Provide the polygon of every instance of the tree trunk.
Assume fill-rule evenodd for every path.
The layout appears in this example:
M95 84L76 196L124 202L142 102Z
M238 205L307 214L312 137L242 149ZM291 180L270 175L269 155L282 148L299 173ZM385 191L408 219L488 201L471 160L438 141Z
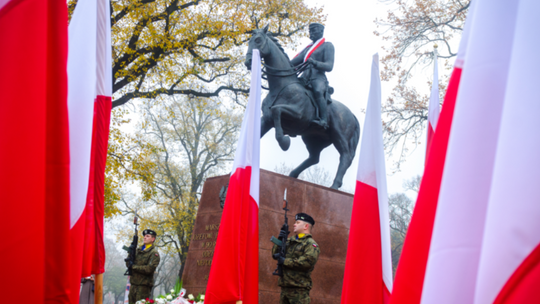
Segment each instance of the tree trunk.
M184 263L182 263L180 267L179 274L178 272L178 277L179 277L181 281L182 279L182 277L184 269Z

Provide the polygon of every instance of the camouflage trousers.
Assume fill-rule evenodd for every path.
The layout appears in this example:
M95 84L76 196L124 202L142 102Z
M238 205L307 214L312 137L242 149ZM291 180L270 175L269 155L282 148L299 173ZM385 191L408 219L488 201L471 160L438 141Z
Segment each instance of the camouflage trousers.
M128 299L129 297L129 304L134 304L138 301L140 300L149 298L150 296L151 291L152 287L143 285L131 285L130 287L129 294Z
M309 304L310 302L309 291L308 289L300 288L282 288L281 291L280 300L280 304Z

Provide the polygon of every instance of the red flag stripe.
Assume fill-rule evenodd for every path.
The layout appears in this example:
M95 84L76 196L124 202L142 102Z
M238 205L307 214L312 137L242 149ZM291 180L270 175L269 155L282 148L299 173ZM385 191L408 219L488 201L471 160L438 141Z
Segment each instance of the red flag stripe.
M509 304L532 303L540 303L540 294L538 291L538 282L540 282L540 245L535 248L535 249L523 262L513 274L500 292L493 304Z
M231 176L229 183L225 204L220 225L219 235L214 252L205 301L209 304L235 302L242 299L246 303L258 303L258 205L250 195L251 167L237 169ZM223 275L226 275L228 279L223 279Z
M433 139L434 133L434 129L431 123L428 121L427 131L427 135L426 150L425 162L427 165L427 160L429 156L429 153Z
M46 149L46 203L45 216L46 220L45 233L45 299L44 303L52 303L56 304L69 303L69 278L70 264L69 231L70 227L69 198L69 133L67 99L67 54L68 50L67 15L67 6L60 1L47 1L48 5L47 78L47 126Z
M383 281L382 273L381 234L379 215L379 206L377 189L360 181L357 181L351 217L351 222L346 260L346 265L341 303L388 303L383 301L383 297L390 294ZM355 282L351 285L349 282Z
M105 258L104 237L104 228L103 224L104 216L104 197L105 169L106 165L111 114L112 104L111 97L98 95L96 100L95 107L94 138L93 147L95 146L94 165L95 172L94 177L94 218L95 222L94 227L94 254L92 258L92 274L97 274L104 273Z
M67 277L69 252L66 248L70 244L65 238L69 230L69 185L68 181L69 159L67 144L66 62L67 58L67 9L59 1L9 0L0 3L0 29L2 70L0 74L0 90L2 94L0 105L0 187L2 194L0 219L5 227L16 227L17 238L32 239L32 249L13 252L5 251L1 258L7 261L3 269L9 276L11 293L23 295L41 303L66 303L67 289ZM31 288L24 287L30 273L35 283ZM32 88L27 87L28 71L32 71ZM25 113L22 120L20 113ZM24 209L24 216L19 216Z

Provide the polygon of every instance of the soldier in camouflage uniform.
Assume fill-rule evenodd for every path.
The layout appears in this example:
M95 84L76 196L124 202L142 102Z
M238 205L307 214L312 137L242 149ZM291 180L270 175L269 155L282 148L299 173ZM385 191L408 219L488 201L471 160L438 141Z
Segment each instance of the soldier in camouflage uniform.
M132 269L133 273L130 279L131 286L129 292L129 304L134 304L140 300L149 298L154 282L154 273L160 261L160 257L158 251L153 244L157 235L155 231L149 229L143 230L144 244L141 248L137 248L135 261Z
M315 222L312 217L304 213L300 213L295 216L296 220L293 227L294 236L287 239L287 252L284 258L280 253L280 248L275 244L272 250L273 258L279 262L277 263L283 265L283 277L279 279L278 284L281 288L280 304L306 304L310 303L309 291L311 290L312 286L311 274L318 259L320 251L319 247L312 237L311 230ZM287 237L288 231L280 230L280 237Z

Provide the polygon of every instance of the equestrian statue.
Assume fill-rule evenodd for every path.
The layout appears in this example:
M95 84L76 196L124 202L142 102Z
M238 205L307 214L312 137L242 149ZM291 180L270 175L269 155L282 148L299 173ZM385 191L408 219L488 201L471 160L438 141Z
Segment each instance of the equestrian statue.
M340 155L339 166L331 188L338 189L342 186L343 177L350 166L354 157L360 134L360 127L357 119L345 105L331 98L334 89L329 86L325 73L332 71L334 63L334 46L323 38L324 26L318 23L311 23L309 27L309 35L312 42L291 60L286 54L276 38L268 30L268 24L265 28L253 30L252 36L249 41L245 64L250 70L253 49L258 49L263 60L263 73L268 81L269 93L262 102L261 137L265 135L271 128L275 128L276 138L282 150L286 151L290 146L290 137L301 136L310 156L288 175L296 178L307 168L318 163L321 151L333 143Z

